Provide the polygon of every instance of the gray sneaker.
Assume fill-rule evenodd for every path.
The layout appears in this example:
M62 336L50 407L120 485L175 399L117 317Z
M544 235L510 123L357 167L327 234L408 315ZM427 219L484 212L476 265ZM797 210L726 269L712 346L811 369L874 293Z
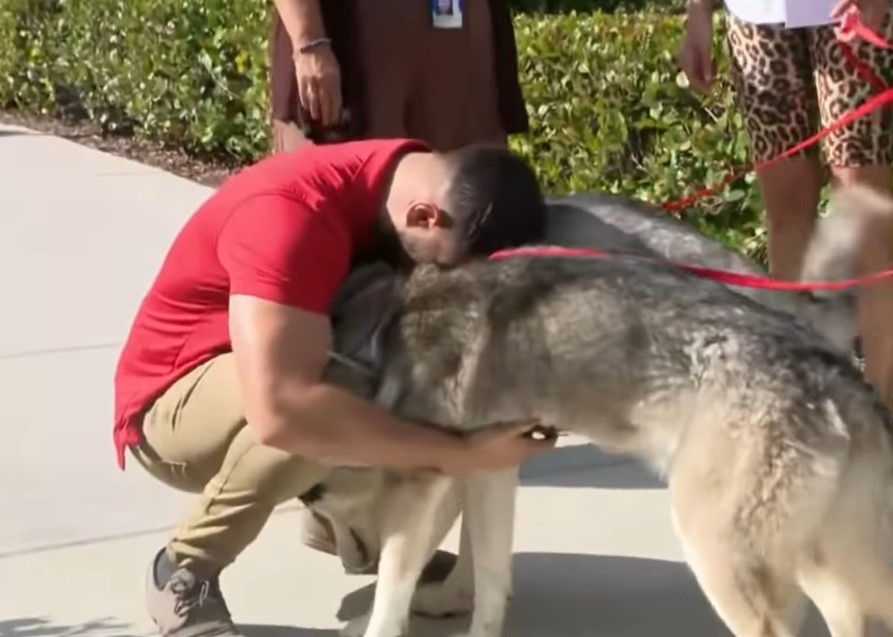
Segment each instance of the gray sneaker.
M146 585L146 604L148 612L162 637L244 637L233 624L230 614L220 591L218 579L202 580L184 567L175 571L163 585L158 584L155 575L155 559L148 569Z

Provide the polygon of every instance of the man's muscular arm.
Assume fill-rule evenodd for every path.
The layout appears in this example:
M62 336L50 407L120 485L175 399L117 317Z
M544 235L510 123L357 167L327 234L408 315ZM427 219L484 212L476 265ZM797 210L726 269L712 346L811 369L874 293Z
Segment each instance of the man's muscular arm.
M264 443L328 464L338 465L383 466L404 469L432 469L459 474L477 470L498 469L519 465L526 457L550 447L552 442L535 441L522 436L534 423L516 424L484 431L473 437L460 437L435 428L400 420L379 406L321 381L332 339L328 318L323 316L249 296L233 296L230 305L230 329L245 405L246 417Z

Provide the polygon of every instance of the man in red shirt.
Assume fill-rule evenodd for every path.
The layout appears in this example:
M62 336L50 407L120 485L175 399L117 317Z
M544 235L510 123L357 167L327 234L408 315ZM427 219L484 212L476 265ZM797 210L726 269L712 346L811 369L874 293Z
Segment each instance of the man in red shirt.
M149 473L172 487L200 494L198 506L177 528L167 546L155 556L147 578L148 609L163 636L238 636L218 586L218 574L256 538L276 506L310 491L334 465L373 465L407 469L435 467L452 474L511 467L552 445L524 435L534 423L511 424L463 438L397 418L386 410L321 381L332 336L327 310L353 263L368 255L404 264L431 262L452 265L466 258L542 239L546 210L534 173L521 159L502 147L473 146L441 154L414 140L372 140L325 146L306 146L294 152L274 155L232 177L192 215L173 243L136 316L117 365L114 439L121 468L127 448Z

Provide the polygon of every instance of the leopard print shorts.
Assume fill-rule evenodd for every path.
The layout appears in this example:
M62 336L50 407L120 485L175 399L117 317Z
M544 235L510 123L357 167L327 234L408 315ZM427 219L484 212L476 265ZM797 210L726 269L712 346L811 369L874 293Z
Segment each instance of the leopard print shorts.
M877 89L859 75L847 60L831 26L793 29L785 29L780 26L750 24L726 13L727 41L731 57L732 75L738 102L750 138L754 161L759 162L772 158L817 132L819 123L824 128L877 93ZM824 138L822 147L827 164L838 168L893 164L893 106L887 104ZM893 51L878 48L859 40L850 44L854 52L887 86L893 86ZM893 42L893 9L880 32ZM814 146L803 152L815 153Z

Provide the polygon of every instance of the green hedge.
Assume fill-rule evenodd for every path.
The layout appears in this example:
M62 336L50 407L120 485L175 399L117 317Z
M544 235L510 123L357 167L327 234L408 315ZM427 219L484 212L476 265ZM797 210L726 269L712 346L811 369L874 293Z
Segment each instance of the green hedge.
M80 110L110 130L121 130L197 153L223 154L244 162L268 152L266 42L269 4L257 0L0 0L12 10L0 10L0 103L53 115ZM517 13L515 20L523 84L532 120L531 134L513 139L514 146L534 162L549 191L592 190L622 192L654 202L672 199L720 178L729 168L747 163L746 141L727 81L721 81L709 99L699 100L683 84L673 57L683 30L677 3L661 3L660 10L635 10L643 0L603 0L598 3L620 11L579 14ZM761 253L763 226L750 176L686 215L716 237L753 253ZM549 8L549 0L521 0L530 7ZM726 64L725 49L716 45L722 70Z

